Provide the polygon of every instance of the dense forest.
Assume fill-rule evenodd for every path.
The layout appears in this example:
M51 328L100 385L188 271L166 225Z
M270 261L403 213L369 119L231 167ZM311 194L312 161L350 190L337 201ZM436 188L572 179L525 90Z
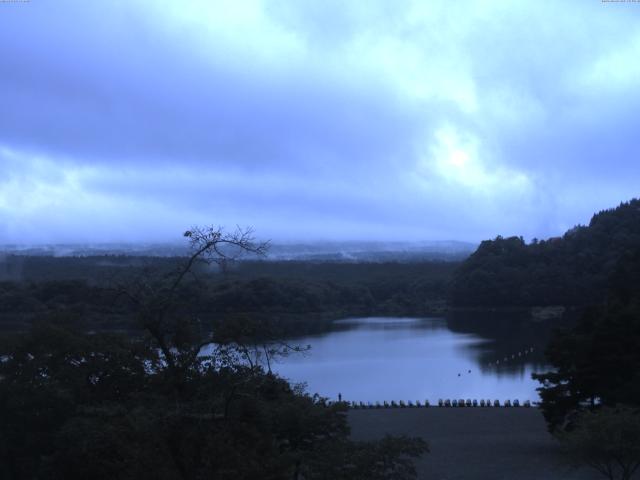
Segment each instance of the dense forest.
M454 275L449 290L450 303L460 311L477 308L515 312L519 309L534 311L530 307L558 306L560 311L571 306L571 323L552 321L557 328L544 351L549 371L532 375L539 382L540 406L550 431L561 441L569 458L592 467L607 478L630 479L640 466L640 276L640 200L634 199L613 209L601 211L593 216L588 226L576 226L561 237L527 243L520 237L502 238L482 242L476 252L463 262ZM528 324L535 327L536 323L529 320Z
M423 440L400 437L365 443L350 441L344 403L332 405L271 373L269 359L301 350L287 342L287 337L329 328L333 319L350 315L425 315L445 312L448 298L455 307L522 307L558 305L579 307L576 325L557 331L545 353L554 370L534 376L540 381L541 408L553 432L584 432L587 425L609 423L615 436L622 411L633 421L640 395L640 200L634 200L595 215L588 226L573 228L561 238L526 243L517 237L482 242L477 251L464 262L364 263L278 261L242 261L228 264L212 246L229 241L252 251L252 243L207 229L189 233L192 257L133 257L114 255L81 257L5 256L0 264L0 323L5 334L0 337L0 473L6 478L264 478L415 478L412 459L428 451ZM506 319L504 335L515 326L535 332L540 329L526 317ZM213 341L219 346L208 356L199 355L202 346ZM469 320L453 316L450 328L465 328ZM606 415L583 418L583 412L602 410Z
M640 406L640 250L624 255L609 278L605 302L587 307L574 328L558 331L545 352L548 360L556 370L534 376L542 383L541 394L543 410L552 429L566 424L576 412L585 407L627 405Z
M257 317L279 323L285 334L298 334L326 329L332 320L351 315L423 315L441 313L445 307L447 284L458 263L436 261L412 263L369 263L270 261L240 261L226 266L225 271L206 265L197 265L191 278L180 287L185 312L209 322L219 322L240 316ZM108 256L88 257L12 256L4 258L4 281L0 282L0 327L4 330L24 330L37 318L59 318L74 319L94 330L125 330L135 327L131 322L131 304L117 295L118 289L138 279L164 275L174 270L184 258Z
M128 282L91 285L85 280L52 280L42 283L5 283L4 310L34 314L31 328L0 337L0 477L15 480L40 478L55 479L311 479L414 479L416 474L412 459L428 451L423 439L388 436L379 441L359 442L350 440L345 405L307 394L302 386L292 385L271 372L270 361L280 355L300 351L300 347L286 343L271 323L249 318L237 318L225 325L208 324L194 311L207 305L198 288L208 283L197 280L204 267L224 258L219 249L227 243L252 252L261 251L245 233L226 235L216 229L199 229L187 232L192 254L171 267L128 271ZM116 312L137 328L137 333L87 332L88 318L98 313ZM205 354L201 348L214 342L211 351Z
M640 248L640 200L634 199L613 209L601 211L593 216L588 226L578 226L568 231L561 237L539 240L535 239L528 244L520 237L498 238L491 240L483 241L475 252L460 265L451 282L449 296L451 304L458 307L495 306L523 307L557 305L572 306L584 306L603 302L607 295L609 279L627 256Z

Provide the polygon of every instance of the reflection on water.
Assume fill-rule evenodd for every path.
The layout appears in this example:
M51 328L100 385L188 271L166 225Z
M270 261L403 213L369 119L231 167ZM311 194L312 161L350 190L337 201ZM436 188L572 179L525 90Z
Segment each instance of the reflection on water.
M309 392L336 399L340 392L344 399L368 402L388 400L423 401L427 399L434 404L440 398L467 398L538 400L536 389L539 385L531 379L531 373L548 369L542 362L542 352L546 338L540 325L532 327L534 334L523 325L513 321L493 331L484 323L485 332L473 331L464 319L422 318L361 318L336 321L336 329L324 334L294 339L294 343L312 346L311 351L304 355L296 355L280 360L274 370L294 382L307 382Z

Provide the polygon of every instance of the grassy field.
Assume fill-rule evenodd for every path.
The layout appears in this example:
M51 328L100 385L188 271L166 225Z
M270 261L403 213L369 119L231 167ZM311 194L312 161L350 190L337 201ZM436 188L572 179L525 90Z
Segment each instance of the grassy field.
M431 451L417 462L420 479L439 480L588 480L601 478L596 472L586 468L575 469L566 463L558 443L547 433L545 423L540 411L534 408L422 408L352 410L348 413L354 439L365 440L380 438L385 434L420 436L428 442Z

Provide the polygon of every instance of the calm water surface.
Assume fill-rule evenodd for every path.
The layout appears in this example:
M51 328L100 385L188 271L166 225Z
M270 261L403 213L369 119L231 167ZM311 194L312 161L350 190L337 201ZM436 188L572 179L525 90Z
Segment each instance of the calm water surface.
M336 330L320 335L294 339L292 343L311 346L310 352L303 355L295 355L279 360L273 370L295 383L306 382L308 393L316 393L334 399L341 393L343 399L368 402L388 400L423 401L427 399L433 403L442 398L500 399L539 400L536 389L540 385L531 379L531 372L548 370L541 360L542 344L526 332L504 334L502 339L485 335L455 331L442 318L375 318L346 319L336 322Z

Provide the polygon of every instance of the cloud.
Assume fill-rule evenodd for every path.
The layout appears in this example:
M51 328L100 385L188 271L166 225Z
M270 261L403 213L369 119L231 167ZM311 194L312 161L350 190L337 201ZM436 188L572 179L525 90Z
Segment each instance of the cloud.
M634 118L640 103L638 62L640 10L632 5L568 2L390 2L230 1L77 3L65 1L0 5L0 105L0 243L21 241L166 239L194 223L250 224L273 238L455 238L476 240L501 233L540 237L559 234L566 227L587 220L592 212L636 195L640 168Z

